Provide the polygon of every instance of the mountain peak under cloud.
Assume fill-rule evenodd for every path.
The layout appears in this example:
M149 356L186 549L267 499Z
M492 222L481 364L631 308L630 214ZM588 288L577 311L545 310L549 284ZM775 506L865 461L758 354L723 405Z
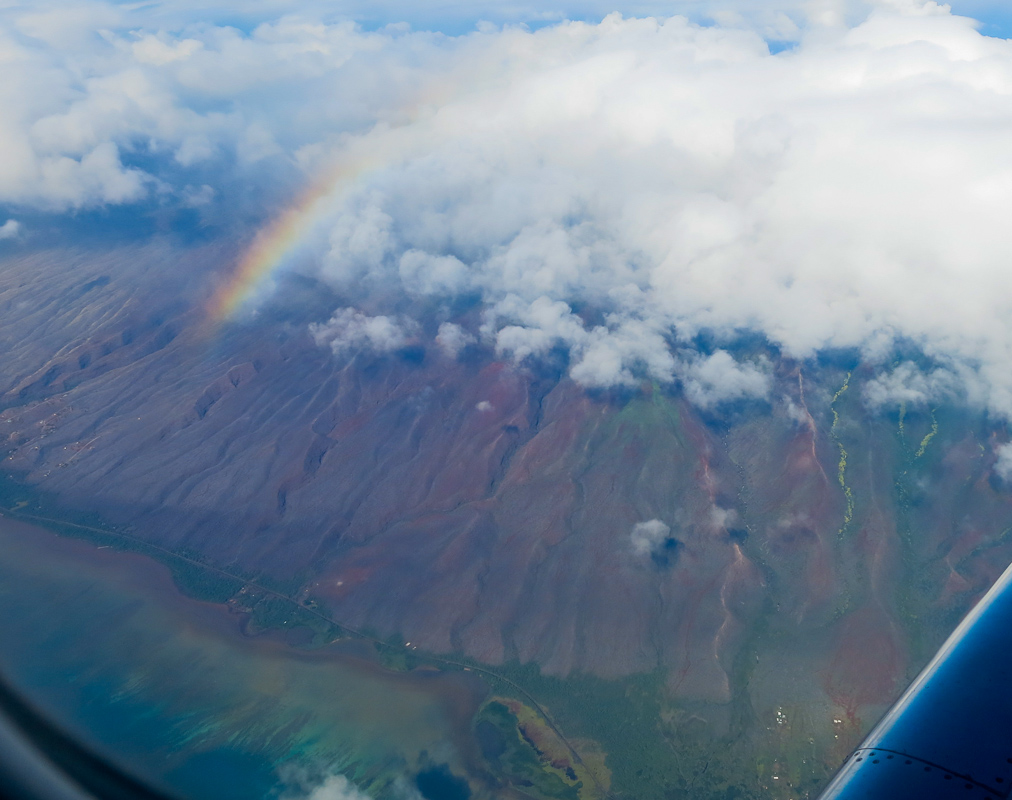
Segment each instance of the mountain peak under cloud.
M728 381L727 397L766 396L764 366L719 355L742 335L758 334L789 356L803 358L826 349L856 347L884 359L895 341L911 341L939 365L973 383L972 399L1005 416L1012 412L1012 331L1003 211L1012 189L1007 133L1012 121L1012 44L978 32L977 23L931 1L810 7L791 50L771 55L763 33L734 7L713 8L713 23L611 14L599 22L557 21L535 30L491 25L457 36L392 28L372 31L307 7L295 15L262 20L247 32L224 24L166 24L165 12L98 4L77 9L71 28L56 6L6 9L2 16L7 67L0 201L14 216L133 205L141 215L188 214L255 251L221 314L265 299L283 271L301 272L327 282L341 300L333 319L398 320L391 334L428 321L458 326L462 341L482 341L518 363L562 350L572 377L589 388L682 380L705 406L724 396L711 388ZM712 336L718 353L694 353L693 338ZM452 308L478 302L481 314L462 318Z

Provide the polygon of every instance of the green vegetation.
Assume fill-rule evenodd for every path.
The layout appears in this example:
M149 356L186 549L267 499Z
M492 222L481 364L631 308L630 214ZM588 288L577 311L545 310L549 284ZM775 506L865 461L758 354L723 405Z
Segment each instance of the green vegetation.
M682 420L676 402L655 383L648 395L629 399L617 413L607 417L596 438L601 441L617 437L623 428L632 429L649 440L662 431L672 436L679 449L687 447L682 428Z
M489 682L498 697L486 703L474 721L475 736L501 736L504 751L487 753L488 768L504 783L527 795L552 800L595 800L606 797L664 800L711 798L718 800L781 797L765 788L771 773L801 759L785 752L758 752L745 733L749 720L748 697L738 697L732 705L733 723L719 732L695 713L666 701L663 671L611 681L579 674L564 679L543 675L537 665L512 663L495 669L464 658L446 659L418 652L395 636L385 639L361 633L372 641L381 664L390 670L409 671L424 666L446 669L474 669ZM300 643L312 647L354 634L316 611L314 601L300 594L306 576L284 582L225 571L193 551L173 552L141 541L128 530L118 530L94 514L79 514L59 506L54 499L4 478L0 482L0 505L15 517L42 524L58 533L149 556L168 566L179 589L195 599L226 604L245 615L248 630L301 630ZM637 424L664 424L677 430L677 409L664 398L638 404L628 415L654 418ZM753 653L748 649L735 666L734 685L746 686Z
M832 399L830 406L833 417L830 435L838 447L840 454L838 465L838 481L844 493L846 501L846 507L843 524L839 532L841 536L853 520L854 512L854 499L851 487L847 484L846 475L848 454L840 438L838 429L840 416L836 406L841 397L847 392L852 374L848 372L842 385L835 394Z
M127 552L133 552L153 558L168 568L177 587L185 595L204 602L228 604L236 610L249 614L248 623L249 630L280 630L307 629L308 646L318 646L350 634L292 598L302 584L301 580L280 581L266 576L239 575L210 564L203 555L188 549L172 551L144 542L129 531L107 523L97 514L77 512L59 506L54 498L18 483L9 476L0 474L0 510L12 518L41 525L62 535Z
M607 797L641 800L783 800L815 796L830 774L832 757L825 739L828 713L817 720L805 706L777 708L775 717L760 719L751 695L758 654L781 643L784 650L797 643L778 624L778 603L784 596L785 583L801 572L774 572L761 526L750 527L746 484L739 486L740 514L751 535L739 545L765 577L765 606L753 618L730 671L731 701L727 706L678 704L670 699L663 670L611 681L577 673L564 679L543 675L537 665L513 663L492 667L462 657L444 658L419 652L397 637L351 631L326 618L303 592L311 577L303 574L281 582L264 576L231 574L191 552L172 553L146 544L90 515L76 515L11 481L0 482L0 505L64 533L154 557L169 567L180 590L199 599L226 603L245 614L248 628L299 631L299 642L314 647L344 636L361 635L372 641L379 663L391 670L408 671L420 668L472 669L490 684L494 693L472 722L489 769L502 784L532 797L585 800ZM929 612L939 584L935 563L916 562L917 511L931 473L950 449L949 430L967 429L965 423L952 424L943 412L901 408L891 422L867 419L850 373L832 372L838 387L828 407L819 399L820 436L828 435L839 456L835 472L826 464L834 494L838 483L846 502L838 543L840 558L860 559L861 551L850 551L867 509L877 502L886 516L894 509L908 567L884 601L895 601L910 638L914 664L938 643L938 632L952 627L940 617L927 624L917 617ZM600 424L590 438L590 448L636 439L655 447L656 457L679 462L672 474L691 482L693 429L680 419L677 403L657 389L649 396L634 398ZM835 616L820 623L826 629L866 596L866 572L842 561ZM1012 527L979 543L976 548L992 547L1012 535ZM756 421L757 436L773 436ZM894 441L888 428L896 424Z
M777 726L776 736L757 739L749 733L756 727L748 693L743 690L727 708L691 708L666 701L665 674L661 671L611 681L577 673L564 679L542 675L537 665L512 663L495 669L501 679L489 678L500 697L530 702L516 690L523 686L590 766L581 744L591 742L599 746L611 778L606 797L646 800L761 800L815 796L832 771L817 751L802 714L789 713L791 722ZM754 662L753 652L748 647L736 666L735 685L746 686L749 662ZM533 768L533 762L526 760L527 768Z
M569 736L594 740L607 754L607 763L612 772L613 787L636 798L664 797L656 791L668 782L672 753L659 731L664 676L660 673L634 676L620 680L606 680L583 674L572 675L565 679L542 675L537 665L512 663L498 669L503 676L530 692L547 711L555 724ZM506 685L504 693L515 694Z
M514 786L531 795L552 800L584 800L595 795L581 791L585 786L571 766L556 768L532 742L518 718L510 707L512 701L495 698L485 704L475 719L475 731L486 760L502 777L507 784Z
M955 563L949 563L941 553L926 559L917 538L925 535L925 524L933 524L933 519L925 519L923 513L928 501L924 488L942 468L942 462L953 443L947 442L940 448L937 443L961 430L974 430L964 410L934 407L912 412L903 406L896 441L896 468L894 481L897 531L903 546L903 562L908 565L895 590L896 603L907 635L912 664L915 669L927 661L957 624L963 613L958 603L945 609L937 603L938 590L948 575L985 551L1001 544L1012 532L1012 528L1004 527L993 536L983 539ZM980 476L985 451L978 441L975 464L966 475L960 494L968 494Z
M938 434L938 423L936 415L936 409L931 409L931 429L923 438L915 455L916 458L920 458L924 455L927 448L931 441Z

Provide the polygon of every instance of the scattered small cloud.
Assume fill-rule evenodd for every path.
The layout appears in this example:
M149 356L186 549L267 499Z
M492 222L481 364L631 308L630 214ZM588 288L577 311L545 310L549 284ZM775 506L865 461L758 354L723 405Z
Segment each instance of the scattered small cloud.
M663 551L669 541L671 532L670 526L658 519L654 519L635 524L630 535L632 551L636 556L648 557L653 556Z
M714 506L711 510L710 516L711 522L715 528L724 529L733 527L737 524L739 517L737 511L733 509L722 508L718 506Z
M191 135L184 138L175 152L174 160L184 167L189 167L209 159L214 155L214 147L208 137L203 135Z
M206 184L197 187L193 186L185 186L181 194L181 198L184 206L195 208L208 205L214 200L216 194L214 188Z
M0 240L15 238L21 233L22 228L22 224L18 221L14 219L9 219L2 225L0 225Z
M569 351L572 363L569 376L585 387L605 387L617 385L635 385L637 381L645 377L666 383L673 380L675 361L662 330L656 323L618 313L606 315L605 324L588 327L567 302L542 295L529 302L511 292L486 312L483 333L494 338L496 354L508 356L517 362L542 356L557 347Z
M344 775L329 772L322 775L302 768L289 766L281 771L280 777L289 788L280 794L280 800L371 800L370 796L360 789ZM417 793L397 790L396 795L404 800L416 800ZM396 788L400 788L402 782L398 781Z
M475 407L479 412L484 412L492 410L493 407L491 402L486 400L482 400L477 403Z
M436 337L436 343L445 355L451 358L457 358L464 348L477 341L476 337L466 331L458 324L446 322L440 325Z
M810 423L810 419L804 408L795 403L791 397L785 395L783 398L783 407L786 414L795 424L799 425L806 426Z
M1007 482L1012 482L1012 441L998 446L996 450L997 459L994 468L995 473L1003 480Z
M421 295L444 294L455 295L466 290L468 286L469 273L466 265L453 255L435 255L411 248L402 254L399 261L399 272L402 283L408 291Z
M974 379L969 375L958 376L950 370L939 368L926 372L910 361L904 361L893 369L879 374L865 384L863 392L865 403L872 409L903 406L919 407L945 400L953 400L972 387L967 383Z
M718 350L708 356L692 356L678 369L686 395L691 402L703 408L710 408L723 403L746 399L763 399L768 396L772 381L769 362L764 359L754 362L737 362L726 350Z
M360 790L345 777L341 775L330 775L322 783L310 791L305 800L369 800L369 796Z
M369 316L353 308L343 308L337 310L327 322L310 324L310 332L318 345L328 347L336 355L357 351L369 351L379 353L391 352L406 347L418 326L413 321L381 315L377 316Z

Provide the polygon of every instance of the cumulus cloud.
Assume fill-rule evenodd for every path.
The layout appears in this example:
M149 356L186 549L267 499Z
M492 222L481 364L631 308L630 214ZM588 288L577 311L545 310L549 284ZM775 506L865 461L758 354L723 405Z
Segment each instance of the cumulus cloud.
M383 315L369 316L353 308L343 308L337 310L326 323L315 323L310 326L310 332L318 345L328 347L336 355L359 351L382 353L391 352L405 347L409 342L416 326L411 320L399 319Z
M798 425L808 425L811 421L809 416L803 408L795 403L789 396L782 397L783 408L788 418Z
M1002 479L1006 481L1012 481L1012 442L998 446L996 449L997 460L994 466L995 473Z
M518 23L536 26L565 19L599 20L608 13L618 10L627 15L641 17L683 14L697 22L716 22L728 26L748 27L775 41L795 41L805 27L813 25L839 25L859 20L880 2L874 0L779 0L775 3L746 0L627 0L620 3L607 0L571 0L563 4L509 0L443 0L438 3L420 3L403 0L342 0L342 12L372 28L395 22L417 30L438 30L451 33ZM191 22L196 15L201 19L252 29L259 23L290 13L291 0L258 0L254 3L240 0L217 0L213 5L192 0L177 0L155 6L125 7L121 20L138 27L138 17L148 24L157 21L163 29ZM958 13L989 14L1000 19L1007 11L1003 0L952 0L951 7ZM298 5L301 12L319 19L333 13L333 4L324 0L305 0Z
M281 800L369 800L370 795L364 792L345 776L335 772L316 773L301 767L288 766L280 770L280 778L289 788L280 795ZM402 800L421 800L421 795L402 778L396 778L391 788L392 796Z
M465 347L477 341L476 337L463 329L460 325L449 322L440 324L436 338L436 343L445 354L451 358L456 358Z
M401 108L405 99L393 87L379 93L362 74L334 80L355 54L394 46L394 37L361 33L351 21L332 24L283 16L283 10L244 33L229 25L193 25L193 17L181 16L170 33L157 9L99 2L83 3L42 2L35 4L8 4L0 10L0 133L0 202L59 210L124 203L181 191L186 184L233 186L236 179L277 177L282 188L300 182L299 156L305 148L331 141L351 129L372 125L391 108ZM421 35L380 64L354 63L348 73L396 71L430 41ZM205 5L200 19L221 11ZM417 82L406 75L403 86L417 89Z
M265 210L311 186L314 221L290 267L314 273L355 304L363 294L386 297L399 314L449 298L480 302L485 310L479 336L502 357L522 362L564 350L572 378L589 387L680 381L691 399L704 406L768 395L768 367L731 357L733 339L742 331L759 332L790 356L804 358L830 347L858 347L882 361L895 338L913 342L960 381L972 376L978 400L1012 417L1012 276L1004 211L1012 199L1012 42L983 36L972 21L928 1L727 3L706 27L683 18L626 18L614 13L598 23L561 21L535 29L490 25L451 37L393 27L367 31L306 6L298 15L259 20L247 28L174 22L173 12L151 6L87 5L63 15L57 5L0 9L0 146L0 205L68 209L157 198L203 209L251 202L249 186L278 186L278 195L252 193ZM368 324L341 309L313 335L338 350L406 340L408 323L392 311ZM882 375L866 396L870 406L944 395L945 374L899 371ZM700 331L710 332L721 349L706 357L684 353ZM791 48L772 56L766 39L794 40Z
M668 342L656 323L620 314L607 314L605 324L588 327L566 302L541 295L528 303L517 295L511 293L489 309L482 330L485 335L494 339L496 352L521 362L530 357L539 357L558 347L565 349L572 358L571 376L579 383L592 387L635 384L638 375L668 382L674 378L675 360L669 349Z
M15 238L21 231L22 227L20 222L14 219L9 219L2 225L0 225L0 240Z
M883 372L865 384L864 397L866 404L874 409L886 406L895 407L902 404L914 407L921 406L975 394L975 380L972 374L957 375L949 369L937 368L925 373L913 362L905 361L889 371Z
M739 521L738 513L733 509L728 509L715 506L711 510L710 516L713 526L719 529L724 528L724 529L732 527Z
M413 249L402 253L399 262L399 271L401 280L408 291L420 294L457 294L467 289L468 275L467 267L454 255L434 255Z
M630 534L630 540L632 551L635 555L644 557L656 555L664 550L670 538L671 529L668 525L656 518L648 521L637 523Z
M729 352L679 360L677 348L703 329L731 339L741 330L760 331L792 357L807 357L827 347L881 348L895 335L919 342L929 355L972 366L992 407L1012 412L1011 278L1004 266L1008 244L999 210L1012 194L1012 161L1002 143L1012 122L1012 45L979 35L970 22L931 2L879 6L860 24L804 37L793 51L771 57L760 35L737 27L698 28L677 17L666 21L607 18L601 25L563 24L534 32L502 31L459 43L454 64L510 63L504 77L477 88L463 78L439 109L400 128L371 131L355 140L362 152L383 153L383 169L360 177L338 206L384 221L367 275L374 281L400 282L406 294L468 291L482 296L487 308L483 334L501 356L522 361L566 349L573 378L590 387L679 378L693 401L705 405L768 394L769 371L760 363L735 363ZM453 258L452 280L441 279L442 266L425 266L438 254ZM348 261L339 247L323 258Z
M678 369L686 395L695 404L706 409L721 403L745 399L762 399L767 397L771 386L770 365L764 359L757 363L737 362L726 350L718 350L706 357L693 357Z
M311 790L306 796L306 800L368 800L368 795L362 792L343 775L330 775L322 783Z

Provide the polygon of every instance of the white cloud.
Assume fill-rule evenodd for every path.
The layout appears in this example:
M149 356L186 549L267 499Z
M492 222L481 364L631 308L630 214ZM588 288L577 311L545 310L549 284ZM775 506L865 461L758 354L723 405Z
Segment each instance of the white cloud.
M318 345L329 347L335 355L358 351L368 351L380 353L395 351L406 346L414 332L415 325L411 320L397 319L385 315L369 316L353 308L343 308L337 310L326 323L315 323L310 326L310 332Z
M137 62L161 67L174 62L185 61L204 46L203 42L193 39L185 39L177 41L170 41L165 35L157 36L148 34L142 36L132 44L131 50Z
M637 523L630 534L630 541L633 553L638 556L650 556L661 552L665 547L670 537L671 528L661 520L653 519L648 521Z
M283 154L282 150L276 142L272 133L267 127L259 123L252 123L243 131L237 143L236 152L240 162L248 165L269 157Z
M415 249L409 249L401 255L399 262L399 271L401 280L408 291L422 295L431 294L456 294L466 290L468 285L468 268L458 259L451 255L442 256L429 254Z
M679 372L686 395L690 401L701 407L708 408L727 402L745 399L763 399L767 397L771 386L769 364L762 360L758 363L738 362L726 351L718 350L706 357L694 357L680 365Z
M507 0L443 0L437 3L421 3L402 0L344 0L339 7L350 18L369 22L371 26L393 23L406 25L409 29L460 32L483 26L493 30L503 24L527 23L534 25L568 18L597 20L616 10L628 16L665 16L684 13L695 21L717 20L729 25L754 28L777 40L787 17L794 26L839 25L862 18L873 7L885 4L874 0L731 0L575 0L561 4ZM256 24L291 12L291 0L217 0L214 4L199 3L194 0L176 0L172 3L128 8L127 23L158 21L163 29L189 22L196 17L205 21L243 22L242 27L252 29ZM995 14L1000 16L1008 11L1004 0L951 0L955 13ZM306 0L298 5L301 14L311 18L321 18L333 13L333 3L326 0Z
M727 509L715 506L711 510L711 521L714 527L718 529L726 529L734 526L739 521L738 513L733 509Z
M637 374L666 382L671 381L674 374L675 360L662 333L655 324L618 314L607 315L605 324L588 327L565 301L552 299L543 295L528 303L515 294L509 294L489 310L483 329L485 334L494 338L496 352L520 362L530 357L541 357L557 346L570 352L573 364L569 374L580 384L593 387L635 384Z
M326 778L323 783L313 789L307 796L307 800L368 800L368 795L362 792L344 776L338 775L333 775Z
M717 353L706 359L679 355L697 332L712 331L721 345L743 330L762 333L792 356L805 358L827 347L859 347L881 362L896 338L914 342L995 411L1012 416L1012 276L1004 211L1012 199L1012 43L980 35L973 22L929 1L728 3L716 25L697 26L684 19L605 18L600 24L562 22L537 29L492 25L455 37L392 28L367 32L307 4L297 16L282 16L289 7L266 1L251 12L249 32L186 18L186 7L41 4L0 8L0 204L70 209L173 195L180 204L250 203L249 187L278 185L278 197L252 197L268 208L307 184L321 199L297 261L355 302L366 293L404 309L442 296L476 298L485 308L482 338L504 357L521 361L564 349L573 379L589 386L680 380L691 398L702 405L767 394L767 369ZM927 375L883 374L866 395L871 405L941 393L942 373ZM532 7L489 2L489 19L501 21L537 11ZM796 47L771 56L763 36L794 40ZM403 5L387 3L383 14L412 13ZM382 314L396 331L406 323Z
M788 418L798 425L807 427L813 425L814 422L809 413L804 407L798 405L788 396L784 395L782 398L782 407Z
M992 407L1012 412L1012 291L1012 277L1004 267L1009 246L998 209L1012 197L1012 160L1003 143L1012 129L1012 44L980 36L970 23L935 6L915 3L901 8L879 7L861 24L803 37L796 50L771 58L760 38L746 29L696 28L679 19L660 22L609 17L600 26L566 24L531 33L509 30L458 41L454 89L431 112L395 129L377 129L355 138L353 152L382 154L383 167L344 187L336 230L365 209L384 223L355 226L380 233L368 271L347 271L352 280L386 275L410 294L460 291L414 250L467 265L467 286L488 304L484 332L501 355L521 361L568 349L573 379L594 386L680 378L693 401L705 405L767 394L770 378L762 364L735 364L728 353L677 363L670 346L705 328L731 338L739 330L757 330L798 358L828 347L864 347L872 353L897 336L919 341L930 355L978 365ZM511 66L479 87L467 76L489 74L492 63Z
M214 153L214 148L209 139L203 135L190 135L183 138L174 155L175 160L184 167L188 167L211 158Z
M518 295L510 294L500 302L486 320L484 330L489 331L498 326L501 319L514 319L518 324L503 325L495 334L496 353L512 356L517 362L532 356L542 356L557 345L572 347L578 346L586 337L586 331L582 322L565 301L552 299L543 295L526 304Z
M578 382L586 386L630 385L635 383L637 374L663 382L672 381L675 368L675 360L669 351L667 342L656 324L637 319L624 318L620 315L611 315L608 326L597 326L588 333L583 346L574 352L578 359L570 371L571 376Z
M388 255L393 248L393 242L391 236L392 218L379 207L377 197L367 197L355 208L345 208L329 232L329 248L320 262L321 277L338 285L351 287L369 285L369 279L382 276Z
M66 156L59 156L45 159L38 164L39 189L44 192L48 203L56 206L79 207L85 205L101 203L122 203L139 199L145 192L145 183L150 178L138 169L124 168L121 162L117 146L109 141L97 145L89 152L78 159Z
M184 206L194 208L210 204L213 200L216 194L213 188L206 183L198 187L194 186L185 186L181 192L181 198Z
M995 473L1001 478L1006 481L1012 480L1012 442L1000 445L996 449L997 460L994 466Z
M20 222L14 219L9 219L2 225L0 225L0 240L8 239L17 237L21 233L22 226Z
M447 322L440 325L436 337L436 343L445 354L451 358L456 358L465 347L477 341L476 337L464 330L461 326L454 323Z
M911 361L905 361L889 371L881 373L864 385L864 398L867 405L874 409L885 406L896 407L902 404L910 406L923 406L964 396L973 391L974 377L970 374L957 375L948 369L937 368L925 373Z
M370 796L358 788L352 781L340 774L329 774L313 779L306 770L291 767L282 771L282 780L294 787L281 795L281 800L370 800ZM397 794L407 800L413 800L418 797L417 793L403 791L398 783Z

